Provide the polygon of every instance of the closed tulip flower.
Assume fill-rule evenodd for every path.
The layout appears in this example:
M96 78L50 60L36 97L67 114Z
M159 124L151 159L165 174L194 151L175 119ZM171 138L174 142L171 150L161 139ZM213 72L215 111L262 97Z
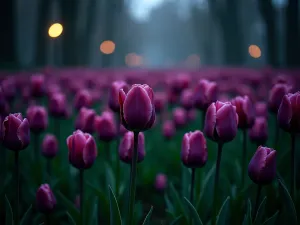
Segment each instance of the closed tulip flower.
M151 128L155 121L155 112L153 90L147 85L134 84L131 88L127 94L122 88L119 92L120 114L121 119L122 123L126 129L136 132L145 131Z
M126 94L128 91L128 86L126 82L124 81L114 81L111 85L110 89L109 96L108 104L111 110L117 113L121 112L120 111L119 96L119 92L122 88Z
M93 109L89 109L84 107L82 108L81 108L75 122L75 129L78 129L83 131L84 132L92 134L94 132L95 128L95 124L94 124L96 113Z
M162 128L163 136L168 140L172 138L175 134L176 133L176 129L174 124L173 121L169 120L168 120L164 122Z
M251 101L248 96L243 96L245 97L238 96L232 100L232 104L236 107L236 111L238 115L238 128L245 129L251 128L253 125L255 117L255 112L254 107Z
M120 160L124 162L124 163L131 164L134 150L134 133L132 132L127 132L123 137L121 142L119 146L119 154ZM138 163L143 161L145 156L145 138L143 133L139 133L138 140L138 159L137 161Z
M162 112L165 108L167 104L167 97L165 93L163 92L158 92L155 94L154 101L155 109L157 113L158 113Z
M48 106L50 115L57 118L63 118L67 117L68 111L67 107L66 96L63 94L59 93L55 93L50 96Z
M79 91L78 91L76 95L75 96L74 101L74 105L75 109L79 110L83 107L87 107L87 108L92 106L92 96L88 90L83 89Z
M205 121L204 132L207 136L209 138L214 141L223 143L232 141L235 137L237 133L238 119L239 121L238 116L236 112L236 107L229 102L223 102L217 101L216 103L212 103L209 107L206 114Z
M252 181L257 184L261 185L265 185L269 184L275 179L276 175L276 151L270 148L259 146L257 150L251 160L248 167L248 174Z
M173 113L173 119L175 126L179 128L182 127L187 124L187 113L185 109L184 111L184 109L179 107L174 109L172 115Z
M209 106L211 103L216 101L218 92L217 85L215 82L212 82L205 79L201 79L197 84L194 90L194 103L196 108L201 110L206 111Z
M197 131L186 133L183 137L181 155L181 159L183 163L186 167L193 168L200 168L204 166L206 164L207 160L207 150L206 141L204 136L202 132L197 130Z
M117 127L115 122L113 113L108 111L104 111L101 116L96 116L95 119L95 128L96 132L98 135L99 139L103 141L108 142L112 141L117 135Z
M157 174L155 179L155 183L154 185L156 190L162 192L160 191L164 191L166 189L167 185L167 176L164 174L160 173L158 174Z
M267 104L264 102L257 102L255 105L255 112L256 116L260 117L264 117L267 118L268 116L268 111Z
M83 133L81 130L77 130L71 135L67 138L67 145L69 152L69 161L75 168L80 169L86 169L90 168L93 164L97 156L97 148L96 143L94 139L91 135L87 133Z
M51 213L54 209L56 205L57 204L56 199L49 185L47 184L42 184L37 191L36 196L36 204L38 211L42 213L47 214Z
M57 155L58 149L58 143L57 139L54 135L50 134L46 134L44 138L42 144L42 155L47 158L51 159L55 157Z
M291 87L284 83L277 83L279 84L275 84L270 91L269 96L268 107L271 113L277 114L282 100L284 95L285 95L291 91Z
M299 118L300 112L300 92L299 92L292 94L288 94L283 97L281 104L278 111L277 117L279 126L284 130L291 133L299 133L300 131L300 116Z
M180 103L183 108L187 110L189 110L193 108L194 104L193 94L192 90L188 89L187 89L183 91L180 98Z
M264 145L266 142L268 138L268 125L267 121L265 117L257 117L255 120L254 124L250 130L249 133L249 137L252 142L257 144L258 145Z
M11 114L4 119L2 126L3 143L5 147L11 150L15 151L19 151L24 149L29 145L30 141L30 132L29 123L27 119L23 119L21 113L14 113L16 114Z
M4 80L1 83L1 87L4 95L6 99L6 100L11 101L16 97L16 83L14 78L8 78Z
M35 97L42 97L44 95L45 91L45 80L44 75L40 74L35 74L37 75L32 75L30 78L31 91L31 95Z
M48 123L48 114L46 110L43 106L38 106L32 105L34 106L30 106L27 110L27 116L30 126L31 131L35 133L40 133L47 129Z

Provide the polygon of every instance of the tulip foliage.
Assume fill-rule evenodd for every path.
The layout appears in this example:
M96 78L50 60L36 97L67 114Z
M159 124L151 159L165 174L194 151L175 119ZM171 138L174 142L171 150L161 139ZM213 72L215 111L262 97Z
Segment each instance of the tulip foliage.
M41 71L37 74L26 72L10 74L6 73L1 77L0 90L1 153L0 172L1 176L0 195L0 224L11 225L101 225L173 224L182 225L271 225L288 224L297 225L300 213L300 158L298 143L300 128L300 72L285 71L286 77L278 76L276 71L266 73L262 70L238 69L194 71L169 70L147 71L124 70L112 71L108 70L66 69Z

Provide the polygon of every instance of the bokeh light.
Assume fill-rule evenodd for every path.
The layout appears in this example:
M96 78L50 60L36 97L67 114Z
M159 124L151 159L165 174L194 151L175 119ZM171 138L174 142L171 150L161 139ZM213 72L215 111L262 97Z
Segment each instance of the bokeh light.
M250 45L248 49L250 56L254 58L260 58L261 56L261 49L256 45Z
M142 65L143 63L143 57L139 55L138 55L135 53L130 53L126 55L125 60L126 65L130 67L137 67Z
M53 24L49 27L48 34L50 37L55 38L59 37L62 33L63 32L63 28L62 24L58 23L55 23Z
M112 54L115 50L115 44L114 42L110 40L105 40L107 41L103 41L100 46L100 51L104 54Z
M191 68L195 68L200 66L200 59L199 55L195 54L191 54L193 55L188 56L185 62L185 64L186 66Z

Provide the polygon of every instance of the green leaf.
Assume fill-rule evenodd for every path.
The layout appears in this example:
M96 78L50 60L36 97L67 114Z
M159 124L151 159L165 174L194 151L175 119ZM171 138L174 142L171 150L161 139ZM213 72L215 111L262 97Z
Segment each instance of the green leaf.
M181 215L177 217L169 224L171 225L175 225L181 220L182 216L183 215Z
M263 217L265 212L265 208L267 197L264 197L264 198L261 203L259 207L256 215L254 215L255 217L254 223L252 224L256 225L260 225L262 222Z
M14 225L13 214L12 208L10 203L6 195L5 194L6 208L6 225Z
M273 215L264 222L263 225L274 225L277 220L277 219L279 212L280 211L278 211L273 214L275 215Z
M276 179L278 180L279 188L280 186L281 196L285 199L283 199L285 203L287 208L286 212L289 213L288 217L286 217L291 219L289 219L291 223L292 224L297 225L297 214L294 203L290 195L288 190L284 184L281 179Z
M172 183L171 182L170 187L171 193L173 197L173 199L175 199L177 206L178 207L179 207L181 215L182 214L183 214L186 220L187 221L188 221L187 218L187 214L180 198L178 193Z
M185 197L184 200L185 198L185 202L186 202L189 209L192 214L192 219L193 217L194 223L196 225L203 225L203 224L197 211L190 201Z
M181 193L183 197L188 197L189 195L189 188L191 173L189 169L188 169L182 164L181 168L182 174L181 185L182 189L182 193Z
M174 214L175 216L175 211L174 207L167 194L165 194L164 197L168 212L171 214L172 214L173 217L175 217Z
M110 209L110 224L113 225L122 225L122 220L118 204L117 200L115 196L111 187L109 185L109 191Z
M152 205L147 215L146 216L144 221L142 225L150 225L150 219L152 214L153 208L153 207Z
M223 225L227 224L228 216L228 209L229 205L230 197L228 196L223 203L221 208L218 214L217 219L217 225Z
M78 209L76 207L74 203L75 202L73 202L68 199L59 191L57 192L57 196L62 203L66 208L68 212L72 217L74 221L78 223L80 214Z
M86 182L87 186L89 186L92 190L98 197L100 202L104 202L106 206L107 205L109 204L109 201L107 197L107 194L102 191L101 189L96 187L92 184L88 182Z
M27 221L30 214L31 208L32 210L32 205L30 205L30 206L25 213L22 218L20 222L20 225L25 225Z
M248 204L247 211L244 218L243 225L252 225L251 212L252 214L251 210L252 212L252 208L250 199L248 199Z
M73 218L70 214L71 213L67 212L67 217L68 215L69 221L70 221L72 225L76 225L76 223Z
M98 224L98 211L97 213L98 209L98 199L97 197L93 203L92 209L92 213L90 217L90 221L89 224L92 225Z
M116 187L115 175L114 174L113 170L109 164L105 162L106 179L107 185L108 186L112 187Z

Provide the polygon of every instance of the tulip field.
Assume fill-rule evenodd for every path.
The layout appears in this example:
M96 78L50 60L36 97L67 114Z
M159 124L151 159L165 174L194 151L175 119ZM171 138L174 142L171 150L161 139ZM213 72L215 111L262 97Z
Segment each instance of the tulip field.
M298 142L300 129L300 80L299 71L264 69L228 68L220 69L214 68L195 71L175 69L169 70L97 70L76 68L60 69L49 68L38 72L0 72L0 97L1 143L0 172L1 176L0 195L0 225L176 225L297 225L300 213L300 155Z

